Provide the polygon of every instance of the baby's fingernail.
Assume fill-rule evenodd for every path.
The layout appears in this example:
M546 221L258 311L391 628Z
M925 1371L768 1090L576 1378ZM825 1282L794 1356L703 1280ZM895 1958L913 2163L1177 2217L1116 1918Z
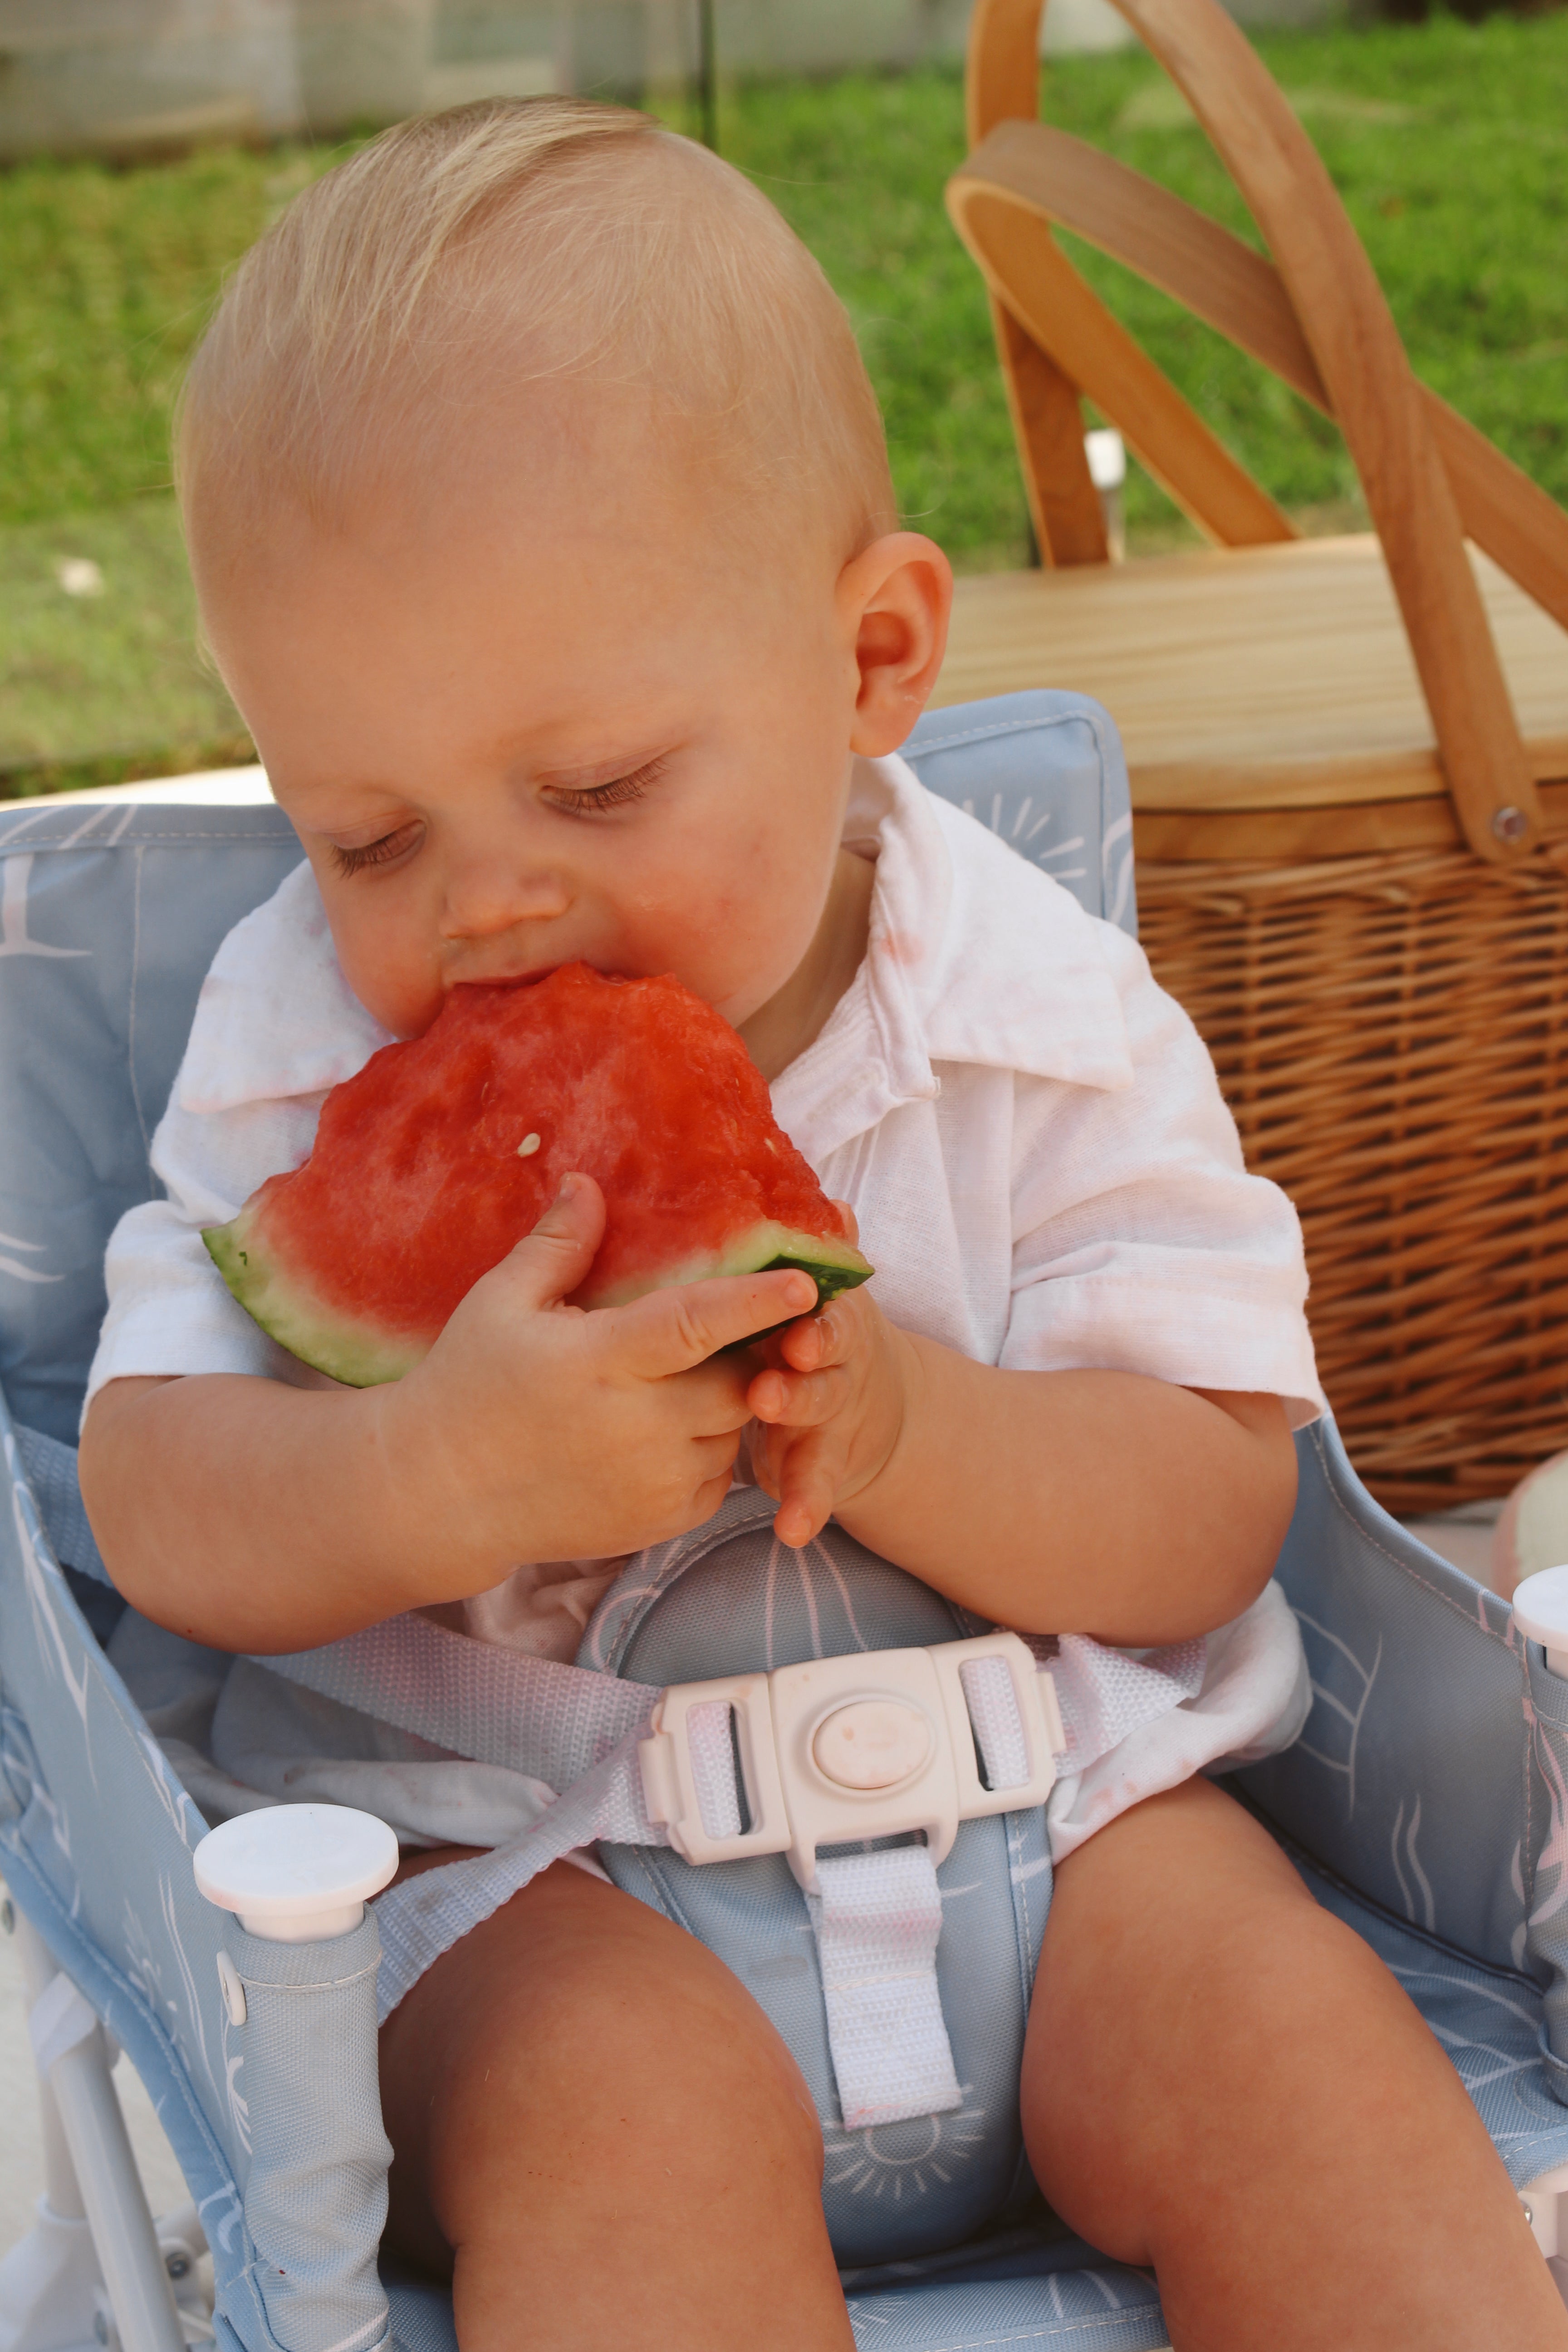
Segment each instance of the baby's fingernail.
M568 1203L579 1194L582 1189L582 1179L577 1173L570 1172L562 1177L557 1195L557 1202L562 1204Z
M791 1276L786 1295L787 1302L791 1307L805 1311L816 1304L817 1295L816 1285L811 1277L803 1274L797 1274Z

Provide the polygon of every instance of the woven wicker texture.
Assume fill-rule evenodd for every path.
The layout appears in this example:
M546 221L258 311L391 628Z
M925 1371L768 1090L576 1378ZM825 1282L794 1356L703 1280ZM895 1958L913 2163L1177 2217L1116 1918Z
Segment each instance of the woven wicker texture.
M1323 1382L1357 1470L1385 1507L1411 1512L1504 1493L1535 1462L1568 1440L1568 843L1517 866L1486 866L1467 850L1369 856L1287 866L1232 863L1140 865L1140 931L1158 977L1188 1009L1213 1053L1251 1166L1287 1189L1301 1214L1312 1285L1310 1310Z

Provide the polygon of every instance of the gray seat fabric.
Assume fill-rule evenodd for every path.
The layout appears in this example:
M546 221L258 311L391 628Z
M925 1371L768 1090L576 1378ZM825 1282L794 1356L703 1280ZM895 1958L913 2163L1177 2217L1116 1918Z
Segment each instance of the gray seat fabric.
M16 1418L74 1445L79 1402L105 1306L101 1261L110 1232L124 1210L153 1195L148 1143L168 1098L202 981L223 935L272 891L302 854L292 829L276 808L195 808L160 803L76 806L68 801L0 813L0 1375Z

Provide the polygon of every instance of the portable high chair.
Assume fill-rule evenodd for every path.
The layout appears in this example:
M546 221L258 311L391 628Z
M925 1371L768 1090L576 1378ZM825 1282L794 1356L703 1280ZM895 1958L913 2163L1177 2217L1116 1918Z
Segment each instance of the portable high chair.
M200 982L219 940L299 859L298 843L275 808L61 800L0 812L0 1416L11 1504L0 1525L0 1861L23 1939L51 2154L47 2197L32 2236L0 2263L0 2352L163 2352L211 2338L231 2352L451 2352L450 2299L376 2268L387 2157L374 2071L378 1914L361 1906L385 1866L363 1852L317 1874L315 1937L280 1941L266 1889L216 1886L247 1924L198 1893L191 1858L206 1828L163 1752L198 1749L230 1660L154 1633L108 1588L77 1492L72 1445L102 1301L102 1247L118 1215L151 1192L147 1142L171 1087ZM928 2352L999 2342L1082 2352L1165 2343L1154 2284L1062 2232L1034 2197L1017 2137L1015 2050L1051 1886L1017 1656L887 1564L862 1559L851 1581L807 1563L766 1605L731 1544L660 1591L614 1594L595 1618L574 1679L628 1724L658 1692L665 1819L686 1823L686 1845L606 1845L612 1874L715 1944L786 2032L820 2105L826 2154L825 2196L858 2343ZM1459 2069L1552 2257L1568 2180L1568 1685L1499 1602L1405 1532L1365 1496L1327 1423L1300 1437L1301 1498L1277 1570L1307 1636L1316 1703L1300 1744L1245 1776L1245 1793L1283 1839L1317 1895L1366 1936L1413 1993ZM857 1690L927 1667L878 1664L888 1651L931 1661L960 1790L934 1961L960 2101L891 2125L852 2126L826 2057L827 1996L782 1850L737 1860L687 1859L706 1836L728 1851L771 1818L770 1717L754 1687L852 1654ZM1105 713L1079 697L1038 692L934 714L909 748L928 787L963 803L1108 919L1135 927L1125 768ZM186 2177L194 2210L156 2225L147 2214L109 2081L106 2035L123 2046L148 2087ZM746 1794L726 1827L706 1797L692 1684L723 1686L730 1780ZM305 1851L331 1809L282 1809L248 1819ZM217 2308L173 2301L204 2235L213 2258ZM353 1644L299 1666L352 1697ZM419 1641L426 1621L398 1620L363 1641ZM1568 1623L1536 1625L1568 1666ZM1001 1680L965 1682L964 1665L999 1658ZM724 1609L704 1610L710 1578L729 1579Z

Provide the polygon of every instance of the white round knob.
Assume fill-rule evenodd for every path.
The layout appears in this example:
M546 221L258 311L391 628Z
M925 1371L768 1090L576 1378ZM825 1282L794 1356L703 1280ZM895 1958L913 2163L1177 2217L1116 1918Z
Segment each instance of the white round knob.
M1540 1571L1521 1580L1512 1594L1511 1607L1516 1624L1525 1635L1546 1645L1549 1668L1556 1674L1568 1675L1568 1565L1559 1565Z
M813 1759L826 1778L839 1787L858 1790L891 1789L910 1778L926 1764L931 1750L931 1729L926 1716L918 1707L892 1699L868 1698L851 1702L827 1717L817 1728L812 1742Z
M197 1888L215 1906L237 1915L246 1932L264 1939L292 1943L324 1940L353 1931L363 1916L363 1902L388 1884L398 1868L396 1836L381 1820L358 1810L315 1802L275 1806L237 1817L209 1832L196 1847L193 1860Z

